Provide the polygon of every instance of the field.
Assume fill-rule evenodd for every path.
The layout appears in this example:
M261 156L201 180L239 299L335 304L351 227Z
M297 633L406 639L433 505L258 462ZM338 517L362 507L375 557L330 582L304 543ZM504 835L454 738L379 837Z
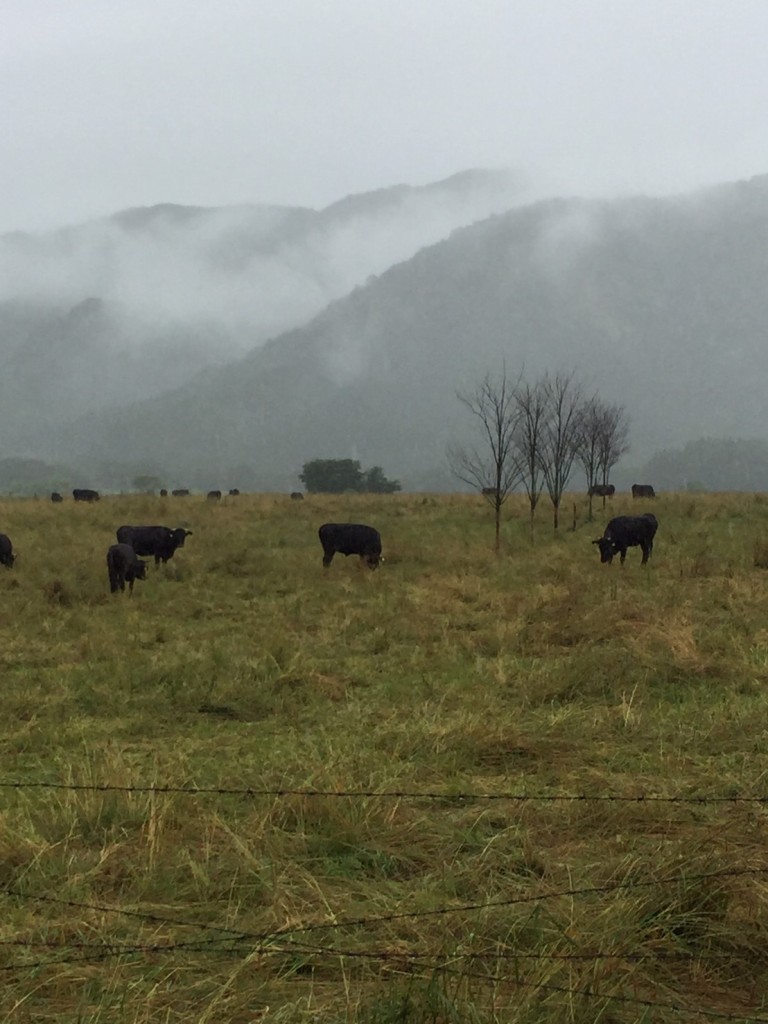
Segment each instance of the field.
M0 721L0 1022L143 1024L189 1022L361 1024L768 1021L768 497L758 495L663 496L639 510L656 512L660 525L652 562L641 570L639 549L629 549L626 565L601 565L593 544L609 514L633 510L630 498L620 495L588 525L580 497L577 527L554 535L544 506L531 543L525 506L515 498L505 513L502 557L494 557L491 511L478 496L308 497L243 495L214 506L199 498L110 497L93 506L8 499L0 503L0 524L20 554L13 570L0 570L2 710ZM136 584L133 597L109 595L104 555L118 525L160 522L194 531L173 560ZM323 572L316 527L327 520L368 522L383 533L385 563L376 573L340 556Z

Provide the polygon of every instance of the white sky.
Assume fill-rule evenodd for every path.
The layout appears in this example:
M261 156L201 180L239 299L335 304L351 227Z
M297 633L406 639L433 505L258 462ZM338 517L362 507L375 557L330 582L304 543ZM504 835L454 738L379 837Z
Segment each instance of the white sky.
M603 194L634 191L673 191L768 172L768 0L0 0L0 230L43 229L139 205L169 202L210 205L260 201L321 206L347 194L402 182L424 184L470 167L508 167L529 172L538 192Z

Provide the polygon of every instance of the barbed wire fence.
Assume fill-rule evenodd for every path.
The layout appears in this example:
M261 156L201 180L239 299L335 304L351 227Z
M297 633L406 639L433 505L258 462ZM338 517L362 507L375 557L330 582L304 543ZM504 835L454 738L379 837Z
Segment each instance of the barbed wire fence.
M3 964L0 974L7 979L52 967L122 959L194 954L245 959L300 955L314 962L342 959L375 962L424 978L441 975L559 995L608 1002L702 1018L757 1024L768 1024L768 1004L739 1013L599 990L595 987L568 986L520 976L520 965L539 961L585 963L602 961L699 963L728 961L735 954L621 950L576 951L569 953L528 952L497 945L493 950L447 953L435 950L356 949L296 939L315 933L331 934L356 929L373 929L390 922L473 914L485 910L629 891L728 878L768 876L768 868L748 867L697 873L682 873L664 878L624 881L417 910L287 925L260 932L103 904L83 902L1 885L0 896L19 901L40 903L93 913L123 916L149 924L193 929L204 934L181 942L149 943L81 942L35 938L0 939L0 946L36 949L65 954ZM352 799L421 800L451 804L500 801L550 803L616 803L689 805L768 805L768 796L749 794L633 794L546 793L392 790L348 790L170 785L124 785L46 781L0 780L0 790L60 790L76 792L158 795L327 798ZM493 960L498 969L493 973L466 967ZM500 964L516 966L513 976L498 972Z

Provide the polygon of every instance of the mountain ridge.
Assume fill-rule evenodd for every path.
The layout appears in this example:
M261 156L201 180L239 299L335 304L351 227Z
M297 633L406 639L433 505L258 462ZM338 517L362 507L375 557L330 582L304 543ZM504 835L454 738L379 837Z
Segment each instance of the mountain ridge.
M762 342L768 307L762 284L768 273L768 176L690 196L609 200L554 199L522 207L457 230L334 301L305 325L284 334L232 364L206 373L160 398L70 427L62 436L93 465L125 455L124 436L133 452L152 457L187 484L203 487L214 471L242 473L246 487L284 490L293 484L304 460L320 457L357 457L367 464L378 464L409 487L449 486L444 445L469 429L454 393L505 362L510 373L573 369L607 400L625 403L631 419L633 464L646 460L642 454L708 434L759 435L763 403L762 374L768 372L768 355ZM87 433L94 441L84 446L77 440Z

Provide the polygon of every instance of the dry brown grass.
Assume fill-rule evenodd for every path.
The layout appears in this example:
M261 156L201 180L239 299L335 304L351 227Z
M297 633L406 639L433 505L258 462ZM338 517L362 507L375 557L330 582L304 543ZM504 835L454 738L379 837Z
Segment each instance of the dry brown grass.
M768 1018L768 968L763 939L768 917L766 804L485 800L457 794L763 796L768 764L768 590L754 556L768 506L747 496L664 496L653 505L661 526L651 564L643 570L633 549L625 566L601 566L590 543L602 520L553 537L544 512L532 547L522 501L509 507L501 559L493 558L489 509L478 497L412 495L377 498L249 496L213 508L202 499L107 498L92 508L13 500L0 504L0 524L24 554L17 567L0 575L3 689L2 779L96 785L440 792L444 798L227 795L0 788L1 1020L152 1024L200 1021L393 1023L703 1020L697 1009ZM173 561L136 586L133 599L109 596L103 555L124 522L169 522L195 531ZM369 521L382 531L387 562L376 574L340 557L323 573L316 527L327 519ZM633 508L617 496L605 517Z

